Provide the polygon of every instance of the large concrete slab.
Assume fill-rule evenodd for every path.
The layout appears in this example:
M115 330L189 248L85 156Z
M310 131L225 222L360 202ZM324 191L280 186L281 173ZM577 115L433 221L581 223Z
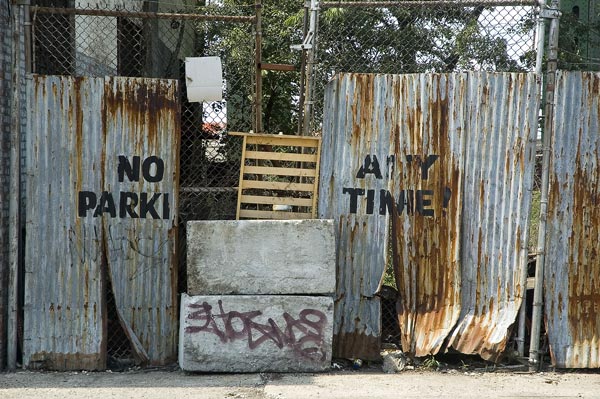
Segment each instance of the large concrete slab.
M188 294L194 295L249 294L332 294L335 290L335 244L333 220L288 220L200 221L187 222L187 248Z
M330 368L332 352L333 299L329 297L285 296L249 296L245 295L225 296L189 296L182 293L181 306L179 352L179 364L182 369L188 371L215 372L291 372L295 371L304 372L322 371Z

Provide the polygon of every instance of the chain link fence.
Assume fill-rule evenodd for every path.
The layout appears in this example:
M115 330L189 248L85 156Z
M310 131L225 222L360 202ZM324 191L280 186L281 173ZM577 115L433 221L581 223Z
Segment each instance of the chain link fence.
M34 73L80 76L126 76L179 79L182 87L182 120L180 184L180 216L182 220L203 219L231 219L235 212L235 188L237 184L241 141L225 136L227 130L247 131L251 128L254 56L252 25L253 7L224 8L220 7L165 11L157 8L151 11L145 2L139 10L118 8L111 10L46 8L34 7L32 16L34 44L33 69ZM225 102L188 103L185 88L184 59L190 56L221 56L223 61Z
M337 1L322 3L319 19L318 50L315 82L315 114L313 118L313 130L319 130L322 120L324 89L326 83L338 72L398 74L402 73L453 72L480 70L505 72L530 71L534 69L536 56L535 35L535 25L537 18L537 7L534 2L499 3L490 1L468 2L446 1L354 2Z
M562 1L562 14L560 18L559 52L558 69L570 70L596 71L600 70L600 12L597 3L592 2L588 4L584 4L574 1Z

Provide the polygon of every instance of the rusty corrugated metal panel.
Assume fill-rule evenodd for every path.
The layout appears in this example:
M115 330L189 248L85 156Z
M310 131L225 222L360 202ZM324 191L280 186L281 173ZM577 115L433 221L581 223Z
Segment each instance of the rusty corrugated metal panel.
M460 239L462 157L465 135L465 96L466 76L462 74L449 74L445 75L424 74L420 75L405 75L398 77L393 86L397 105L395 110L401 117L393 126L395 133L394 151L396 155L395 171L393 182L393 196L398 204L392 222L393 258L399 297L397 306L403 350L418 356L437 353L455 324L460 314Z
M478 354L485 359L494 360L504 351L510 328L515 321L525 290L523 278L527 262L527 237L532 185L539 105L539 82L535 74L478 73L469 75L466 109L468 119L463 181L462 250L462 309L460 321L450 340L450 344L458 351L470 354Z
M106 124L106 157L104 167L103 189L110 192L128 192L139 198L140 206L134 209L136 215L122 215L116 218L104 218L104 229L107 241L108 268L120 320L138 355L152 364L163 364L175 360L177 340L177 260L175 254L176 247L177 219L178 166L180 127L177 80L166 80L107 78L105 89ZM117 172L117 165L123 165L123 155L132 163L138 162L142 170L137 179ZM147 203L153 203L143 215L142 205L145 195Z
M28 192L24 363L27 368L39 365L54 369L104 369L106 361L106 280L110 281L121 323L141 360L158 365L174 360L176 352L176 284L177 269L175 253L178 168L179 126L177 82L122 78L80 78L35 76L29 86Z
M379 300L376 295L385 266L386 246L386 234L389 215L379 215L379 190L387 190L389 177L386 162L390 149L391 132L386 130L394 116L389 108L393 100L393 93L387 89L390 77L382 75L368 75L344 74L336 78L327 86L323 133L319 203L320 217L336 219L337 270L337 286L334 316L334 356L344 357L379 358L380 312ZM361 171L367 158L369 165Z
M336 356L352 357L373 355L379 334L378 303L375 296L385 266L387 245L386 232L390 220L394 264L399 294L398 310L403 350L417 356L437 353L451 334L462 314L462 320L452 336L452 343L459 350L492 358L503 349L509 327L514 321L523 291L520 280L526 253L526 230L531 186L538 102L538 83L534 75L472 73L468 74L373 75L342 74L329 84L326 95L319 210L322 217L334 218L338 224L338 283L334 331Z
M547 332L554 366L565 368L600 368L600 268L597 263L600 252L600 209L597 202L600 197L600 74L587 72L559 72L555 92L556 102L549 189L546 270L544 274Z
M393 237L398 240L394 248L401 300L399 304L403 349L419 355L437 352L459 315L458 223L460 216L460 188L461 109L453 102L462 98L455 91L460 89L464 75L367 75L343 74L330 84L327 91L322 156L322 173L319 208L322 217L334 218L338 223L338 286L334 327L336 356L365 356L377 354L380 329L379 304L376 296L386 263L388 226L393 213Z
M48 77L34 76L28 83L27 176L26 244L24 323L24 366L57 369L100 369L105 367L103 314L104 309L100 243L101 239L101 221L97 218L79 218L77 211L77 192L100 186L103 145L102 136L88 133L97 131L102 122L101 110L104 79L77 79L65 77Z

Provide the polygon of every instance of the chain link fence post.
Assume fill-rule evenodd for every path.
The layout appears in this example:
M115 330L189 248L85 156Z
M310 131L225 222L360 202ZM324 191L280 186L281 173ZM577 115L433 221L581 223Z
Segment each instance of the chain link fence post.
M548 203L551 148L551 139L553 130L554 114L554 92L558 62L558 42L560 15L560 0L553 0L547 10L548 14L543 16L551 19L550 26L548 48L548 55L545 88L546 101L544 105L544 127L542 137L542 146L543 156L540 210L540 218L538 235L534 295L533 300L531 335L529 354L529 365L530 371L537 371L541 365L539 346L543 308L543 291L546 244L547 207Z

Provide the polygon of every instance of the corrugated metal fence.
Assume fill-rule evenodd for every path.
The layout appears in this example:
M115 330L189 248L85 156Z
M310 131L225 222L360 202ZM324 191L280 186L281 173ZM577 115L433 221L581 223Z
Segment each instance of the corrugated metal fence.
M600 211L599 205L600 194L600 74L587 72L559 72L555 91L556 107L552 143L548 213L548 233L546 237L547 252L545 277L545 312L548 336L553 362L559 367L600 368Z
M336 219L338 264L334 351L336 356L374 358L379 355L380 314L378 294L386 261L393 261L399 290L398 315L404 350L420 357L450 348L495 361L503 350L525 293L527 238L540 93L538 75L506 73L462 73L454 74L386 75L342 74L330 83L326 96L319 216ZM179 127L178 87L175 81L126 78L82 78L33 76L28 82L29 140L27 144L27 227L24 348L24 365L30 367L103 369L106 365L107 294L114 296L118 321L139 361L159 365L173 360L176 352L176 240ZM597 257L600 252L597 203L599 182L600 74L562 72L557 78L547 242L546 303L547 332L554 363L559 367L599 367L600 293Z
M107 286L114 297L118 319L114 322L123 328L138 359L141 363L162 364L175 360L177 323L176 289L177 279L176 247L179 138L178 81L126 78L78 78L34 75L28 82L28 104L27 233L24 320L24 367L46 367L54 369L102 369L106 368Z
M525 289L527 250L527 228L532 186L540 86L535 74L466 73L462 74L380 75L341 74L327 88L323 136L323 155L319 207L321 217L334 218L338 224L338 285L335 319L335 352L338 357L378 358L379 310L378 292L386 261L388 240L392 240L392 255L400 297L397 306L404 350L418 356L434 354L449 345L464 353L476 353L487 359L495 359L504 349L509 329L516 317Z

